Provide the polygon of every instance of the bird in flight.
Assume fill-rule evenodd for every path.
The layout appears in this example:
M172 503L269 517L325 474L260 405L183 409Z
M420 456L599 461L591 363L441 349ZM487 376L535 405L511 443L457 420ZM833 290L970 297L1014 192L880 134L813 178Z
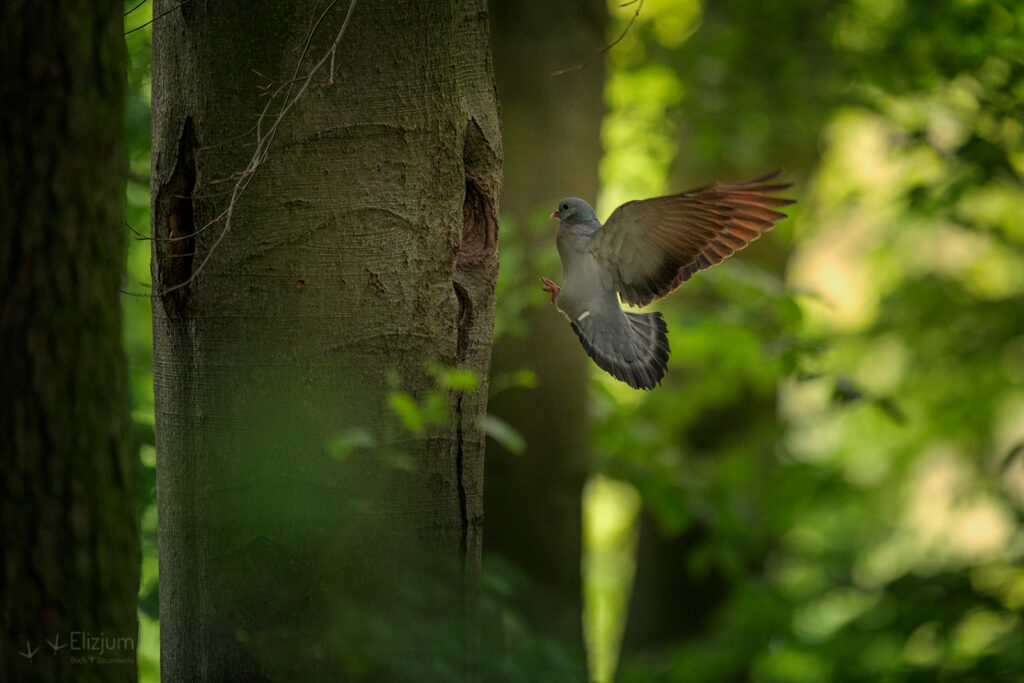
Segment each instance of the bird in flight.
M556 242L563 269L564 281L561 288L548 278L540 278L556 307L567 317L588 355L605 371L636 389L653 389L665 375L670 351L666 325L660 312L638 313L622 310L618 299L637 308L668 295L698 271L717 264L746 246L787 215L776 210L795 201L771 195L791 187L789 183L771 183L777 172L753 180L730 184L719 183L676 194L628 202L618 207L602 226L590 204L574 196L563 199L549 217L560 219Z

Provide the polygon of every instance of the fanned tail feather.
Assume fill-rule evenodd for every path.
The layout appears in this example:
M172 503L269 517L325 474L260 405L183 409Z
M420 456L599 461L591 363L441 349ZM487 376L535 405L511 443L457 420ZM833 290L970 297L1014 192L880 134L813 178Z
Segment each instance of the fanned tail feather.
M652 389L660 383L666 372L670 349L667 337L667 327L660 312L638 313L622 311L629 327L622 325L621 319L610 320L602 315L592 315L571 324L587 353L599 367L618 379L637 389Z

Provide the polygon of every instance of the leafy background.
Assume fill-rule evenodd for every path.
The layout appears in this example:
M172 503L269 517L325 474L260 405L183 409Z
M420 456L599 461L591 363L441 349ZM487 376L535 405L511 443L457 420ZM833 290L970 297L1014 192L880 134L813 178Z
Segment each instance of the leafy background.
M585 494L585 619L592 679L606 681L1024 680L1024 5L1008 0L788 0L771 4L750 0L645 0L624 38L606 56L605 112L599 217L625 200L683 189L715 180L740 180L781 166L799 202L775 230L740 256L702 274L657 307L668 317L673 353L669 375L657 392L634 392L594 370L590 394L592 472ZM148 241L131 243L126 268L124 305L124 342L131 366L133 433L141 462L143 543L139 679L158 680L157 566ZM126 138L131 156L125 204L131 229L149 232L149 26L126 34L129 57ZM546 304L542 296L510 288L518 246L512 234L503 243L497 334L514 337L524 308ZM520 634L528 646L493 669L494 680L531 680L530 657L557 669L558 646ZM515 584L514 568L485 579L485 613L514 625L500 597ZM609 42L620 35L638 8L612 1ZM151 6L126 2L126 32L151 20ZM644 544L661 546L661 580L647 580ZM667 612L666 626L643 638L630 630L656 612ZM495 422L490 433L518 450L529 447ZM528 370L512 382L530 385Z

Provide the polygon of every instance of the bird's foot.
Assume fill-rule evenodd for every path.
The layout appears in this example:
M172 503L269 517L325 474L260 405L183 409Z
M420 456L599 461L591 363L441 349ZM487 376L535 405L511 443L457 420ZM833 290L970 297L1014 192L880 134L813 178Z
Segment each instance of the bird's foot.
M551 301L554 302L561 292L561 288L552 281L544 277L539 278L543 284L542 290L551 294Z

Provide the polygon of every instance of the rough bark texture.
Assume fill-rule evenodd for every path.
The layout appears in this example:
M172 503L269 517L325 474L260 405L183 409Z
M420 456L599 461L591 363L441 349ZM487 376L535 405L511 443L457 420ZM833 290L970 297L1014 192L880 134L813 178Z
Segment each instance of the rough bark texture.
M0 518L4 528L2 591L0 601L4 632L0 649L0 679L7 681L134 681L139 550L135 509L136 469L127 441L128 409L118 293L123 259L124 222L122 206L125 163L122 141L124 61L120 3L85 0L38 3L10 0L0 8L0 63L4 76L0 91L0 205L4 206L0 244L0 344L5 356L0 376Z
M539 592L521 596L520 608L531 617L532 627L562 639L583 658L581 614L581 491L587 471L586 387L589 363L569 325L553 306L527 310L527 336L500 341L495 345L495 374L525 367L535 371L539 385L529 394L514 389L495 396L489 409L522 432L529 446L523 456L510 455L494 443L488 462L485 507L487 511L486 549L505 557L524 571ZM604 43L605 6L597 0L584 0L555 4L537 1L491 0L496 79L500 96L507 154L502 201L503 217L515 222L527 253L526 264L535 264L541 251L554 249L554 220L537 230L536 222L551 212L564 195L597 199L604 76L602 60L597 58L583 70L552 78L551 73L591 58ZM539 274L561 280L557 271L518 273L522 287L539 287Z
M283 121L265 158L233 212L231 231L214 247L224 222L207 225L225 210L234 175L246 168L252 154L253 125L266 100L258 86L302 78L329 48L349 8L343 0L316 23L326 4L313 2L192 3L179 9L169 0L157 3L154 12L173 11L153 28L153 214L155 287L160 291L185 281L206 260L193 282L154 300L154 350L157 426L162 674L168 680L456 680L474 677L466 630L472 626L481 545L483 440L477 419L485 409L492 326L501 151L484 6L472 0L424 3L360 0L335 54ZM420 433L402 427L388 399L398 389L419 400L438 390L449 414ZM428 361L473 370L483 379L473 389L444 389L427 369ZM314 25L308 56L295 66Z

